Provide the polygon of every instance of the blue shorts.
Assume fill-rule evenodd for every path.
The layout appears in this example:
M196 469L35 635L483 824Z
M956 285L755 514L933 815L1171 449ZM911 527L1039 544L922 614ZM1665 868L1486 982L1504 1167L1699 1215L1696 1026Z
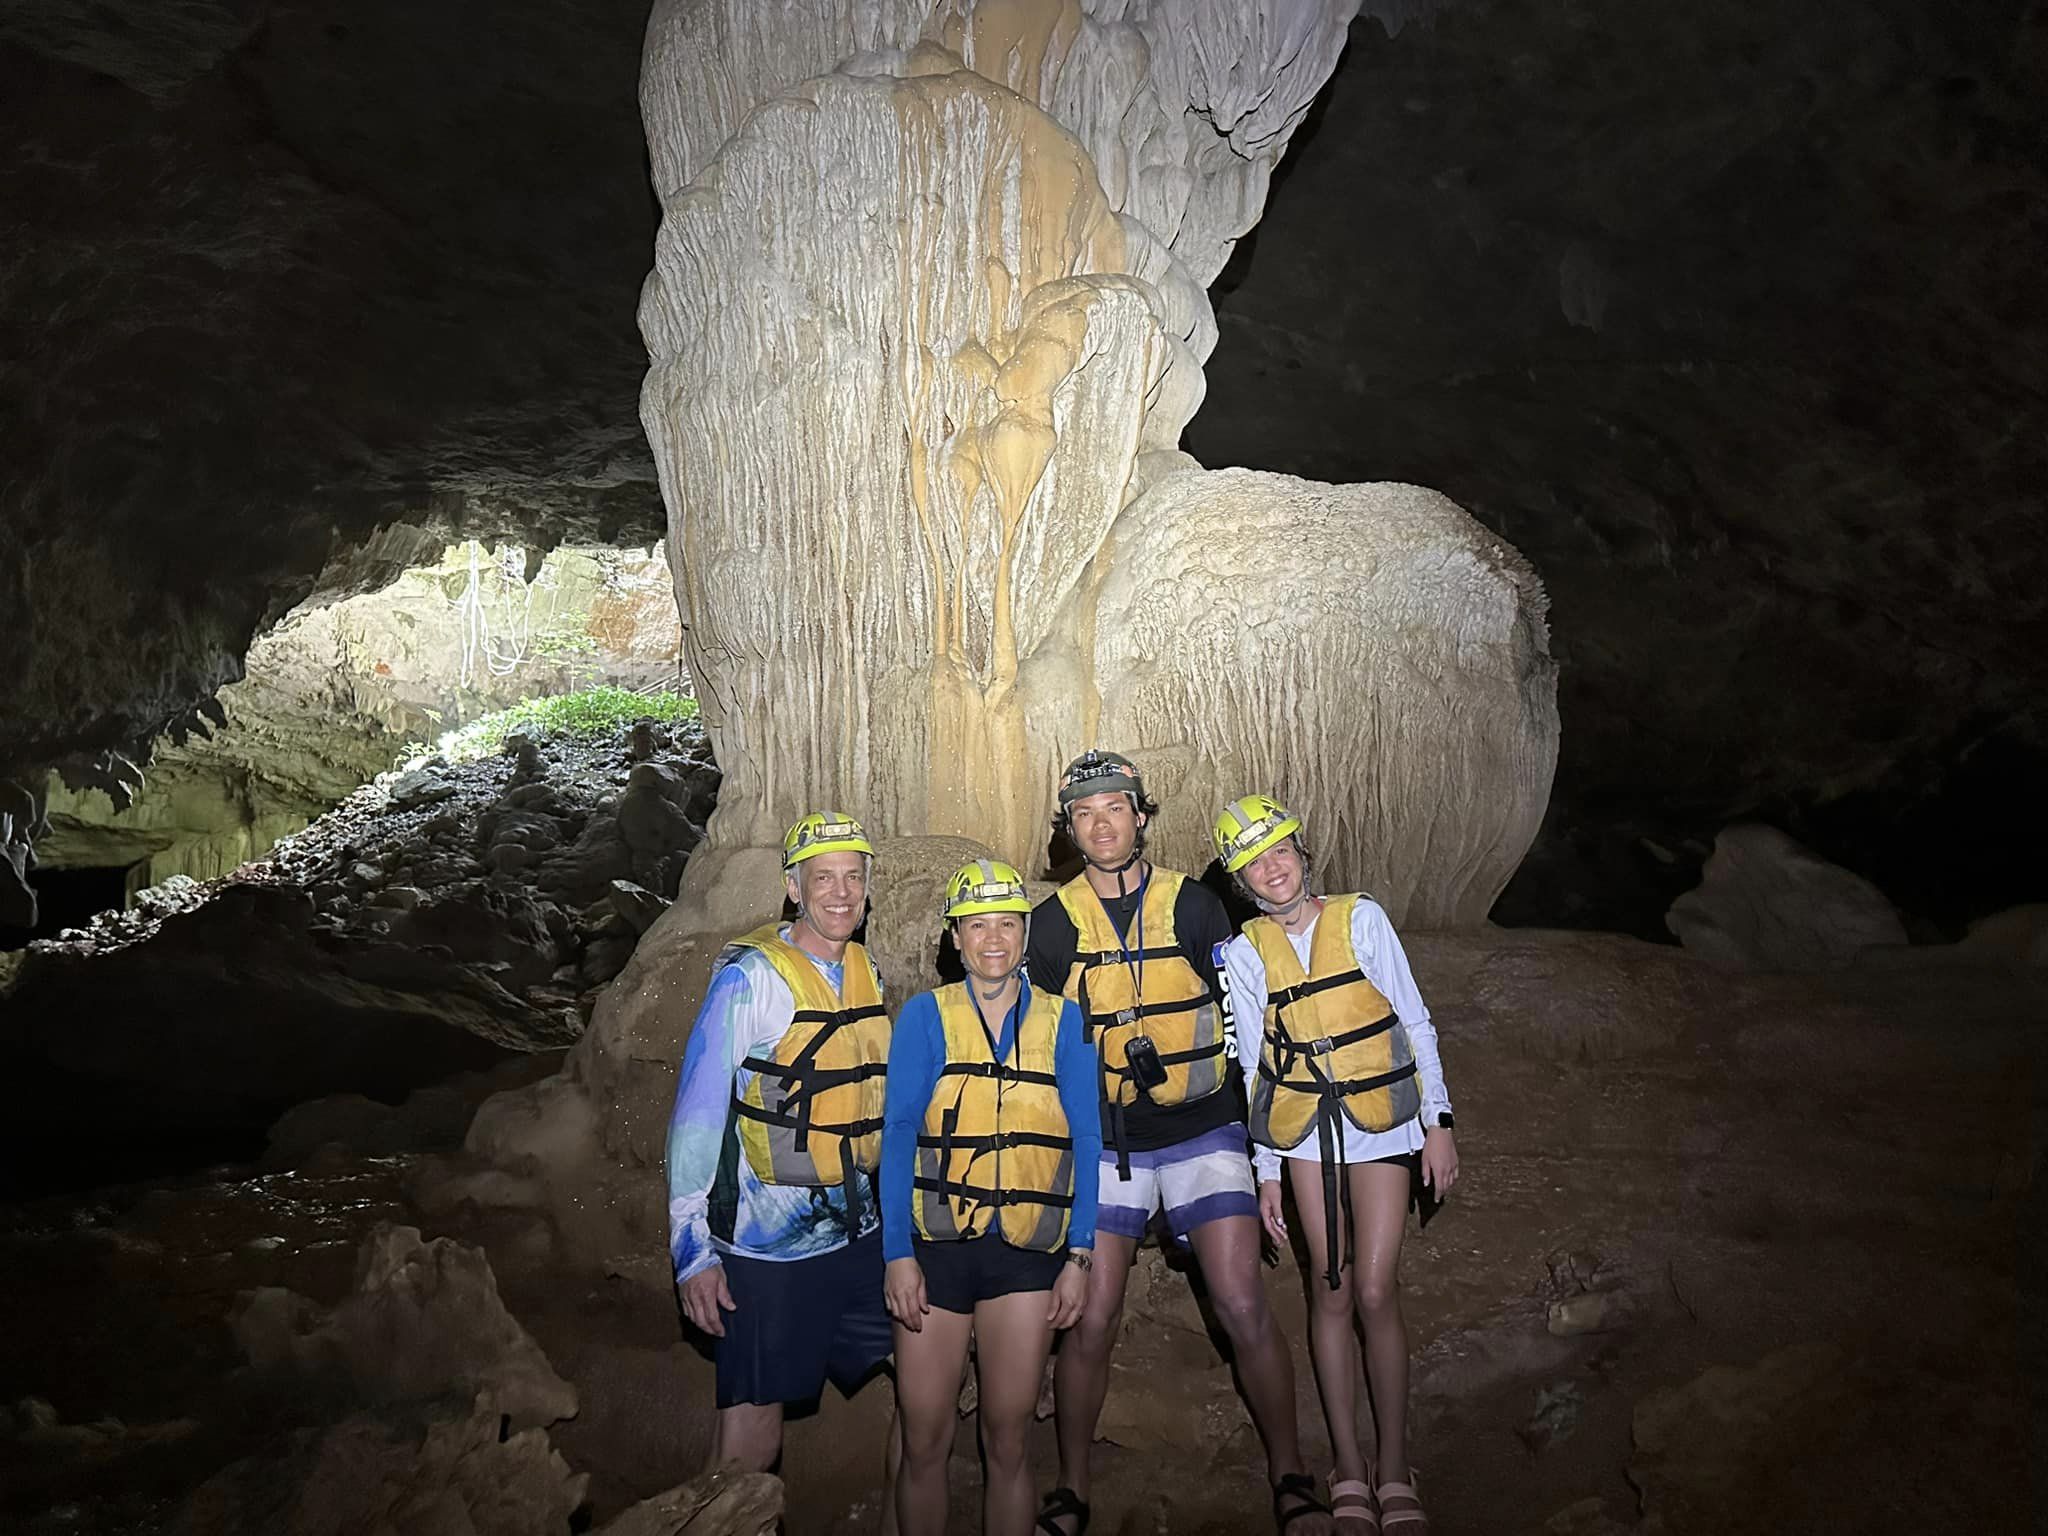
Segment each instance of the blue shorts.
M1201 1224L1233 1216L1257 1217L1258 1205L1245 1125L1233 1121L1167 1148L1129 1153L1129 1179L1121 1178L1116 1153L1106 1148L1099 1173L1098 1230L1141 1241L1155 1213L1162 1212L1175 1237L1183 1241Z
M820 1397L827 1379L849 1395L887 1360L893 1349L892 1324L884 1303L882 1245L879 1231L836 1251L783 1263L726 1254L722 1260L736 1309L724 1315L725 1337L712 1340L716 1374L716 1406L722 1409L742 1404L810 1404Z

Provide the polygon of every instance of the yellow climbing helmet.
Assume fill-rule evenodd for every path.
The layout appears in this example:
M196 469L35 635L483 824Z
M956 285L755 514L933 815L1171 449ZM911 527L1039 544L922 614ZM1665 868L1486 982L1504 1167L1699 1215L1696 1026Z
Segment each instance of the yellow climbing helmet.
M948 921L978 914L1006 912L1028 915L1033 908L1021 873L1010 864L983 858L963 866L948 881L941 916Z
M789 828L783 843L783 867L787 872L803 861L821 854L839 852L853 852L873 857L874 851L859 822L841 812L825 811L808 814Z
M1224 807L1217 816L1213 834L1216 850L1227 872L1236 873L1284 839L1301 831L1302 821L1275 799L1265 795L1256 794L1243 797Z

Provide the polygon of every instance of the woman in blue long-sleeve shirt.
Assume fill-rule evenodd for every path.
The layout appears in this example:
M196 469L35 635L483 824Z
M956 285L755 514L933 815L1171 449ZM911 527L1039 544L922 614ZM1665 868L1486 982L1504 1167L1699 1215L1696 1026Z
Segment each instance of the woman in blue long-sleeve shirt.
M1028 1536L1034 1516L1034 1488L1024 1446L1054 1334L1079 1318L1093 1252L1100 1139L1095 1054L1082 1037L1079 1009L1059 996L1034 992L1022 976L1030 901L1021 876L1009 865L983 859L958 871L949 884L943 917L952 924L968 979L910 999L896 1021L890 1052L880 1172L886 1301L895 1323L898 1403L905 1446L897 1505L903 1536L943 1532L958 1390L972 1337L979 1378L979 1415L984 1463L983 1530L990 1536Z

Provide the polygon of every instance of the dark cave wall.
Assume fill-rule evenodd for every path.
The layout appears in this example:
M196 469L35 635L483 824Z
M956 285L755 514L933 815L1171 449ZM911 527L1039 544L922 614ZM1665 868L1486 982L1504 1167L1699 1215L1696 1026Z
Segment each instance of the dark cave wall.
M663 520L634 406L644 361L633 316L655 224L634 100L644 3L526 0L486 8L324 0L109 8L29 0L0 19L0 200L16 229L0 279L0 563L0 774L87 749L129 745L236 673L252 631L307 593L329 559L396 518L493 535L651 541Z
M1727 819L1762 814L1884 880L1901 904L1951 921L2041 892L2042 818L1983 795L2045 765L2042 704L2048 649L2042 504L2048 331L2038 300L2048 189L2040 104L2048 76L2048 34L2039 5L1784 7L1755 0L1704 7L1472 0L1389 36L1363 19L1257 230L1219 287L1221 339L1189 446L1207 464L1259 464L1326 480L1405 479L1442 488L1530 555L1551 591L1564 737L1550 824L1501 915L1649 926Z

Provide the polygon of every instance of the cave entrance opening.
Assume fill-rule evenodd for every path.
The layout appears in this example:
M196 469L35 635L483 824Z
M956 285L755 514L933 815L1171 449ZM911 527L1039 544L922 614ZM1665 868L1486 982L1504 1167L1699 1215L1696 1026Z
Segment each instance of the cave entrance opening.
M28 881L37 894L37 924L31 929L0 928L0 949L19 949L36 940L53 938L66 929L86 927L98 914L123 908L147 868L145 863L72 867L40 867L31 873Z
M693 695L683 661L680 620L665 554L655 547L565 546L545 551L521 544L469 540L427 551L429 558L375 583L343 567L323 575L322 590L252 642L241 679L223 688L210 708L211 727L191 721L156 743L131 805L117 807L98 789L73 790L53 776L48 785L49 832L37 845L46 874L75 876L142 858L143 865L93 911L120 910L138 890L181 876L209 883L268 855L279 840L303 829L379 776L433 757L494 751L505 728L527 714L543 727L595 728L607 718L670 714ZM68 909L62 925L82 926L81 913Z

